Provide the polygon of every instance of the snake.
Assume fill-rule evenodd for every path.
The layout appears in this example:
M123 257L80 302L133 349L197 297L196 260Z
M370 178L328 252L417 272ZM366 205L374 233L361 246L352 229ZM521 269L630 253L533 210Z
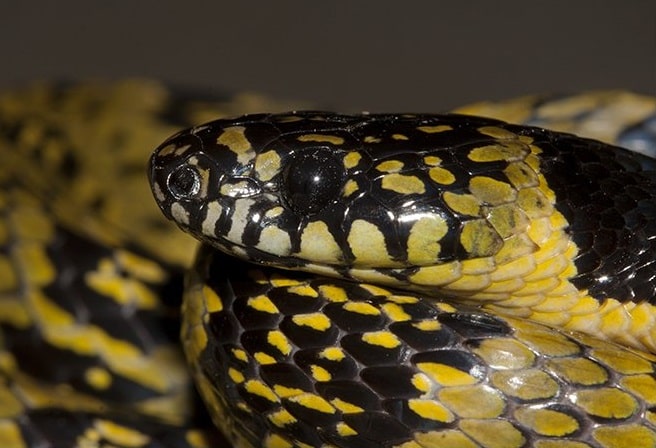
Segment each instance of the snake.
M0 95L1 170L0 345L0 441L3 446L264 446L387 447L656 446L653 306L656 205L654 200L656 99L624 92L601 92L567 96L539 96L462 107L453 114L337 114L318 111L240 114L291 107L259 97L174 93L156 82L132 81L112 84L42 85ZM197 389L217 430L213 430L193 391L177 338L180 317L182 345ZM192 263L195 243L160 217L157 205L166 217L203 243ZM145 154L157 145L149 166L153 202L144 174Z

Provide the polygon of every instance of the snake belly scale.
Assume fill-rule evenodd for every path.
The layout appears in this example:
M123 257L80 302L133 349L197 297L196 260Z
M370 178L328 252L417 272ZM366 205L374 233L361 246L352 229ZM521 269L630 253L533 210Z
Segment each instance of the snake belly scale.
M247 446L265 439L265 446L548 446L555 442L619 447L633 436L636 443L656 444L648 405L639 403L623 384L653 380L650 354L630 354L647 369L624 370L631 378L614 377L618 370L590 336L554 331L548 338L540 322L653 352L656 232L656 162L649 156L566 134L463 115L340 115L316 111L219 120L178 133L155 150L150 173L154 195L165 215L205 243L244 260L309 274L269 273L243 267L253 287L221 256L202 251L187 289L183 339L197 382L217 424ZM575 374L581 367L591 376ZM344 281L364 282L357 287Z

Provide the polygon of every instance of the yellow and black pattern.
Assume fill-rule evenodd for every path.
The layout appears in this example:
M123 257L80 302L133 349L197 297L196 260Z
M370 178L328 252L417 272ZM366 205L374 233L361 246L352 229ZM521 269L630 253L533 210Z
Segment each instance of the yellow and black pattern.
M200 253L186 293L182 338L199 387L218 426L240 446L287 447L469 447L621 447L656 445L656 395L656 357L581 334L559 331L524 319L502 317L474 308L372 285L285 271L269 271L228 258L206 246Z
M165 214L202 240L242 258L274 265L486 303L492 308L574 330L579 330L650 350L656 349L656 316L653 304L656 287L656 160L649 157L592 140L470 116L454 115L339 115L317 112L301 112L289 114L249 116L232 120L220 120L185 131L165 142L153 155L151 175L155 196Z
M172 90L154 81L41 84L0 93L0 447L211 447L262 445L257 433L272 447L318 439L313 424L320 422L347 446L368 446L388 434L382 446L409 434L406 444L420 443L426 446L503 446L536 440L548 447L563 440L595 446L647 446L653 438L650 355L635 353L589 338L571 336L516 319L495 317L478 310L457 308L410 293L388 293L384 287L269 272L235 273L189 289L183 337L202 390L216 420L230 438L230 443L208 427L209 422L195 403L177 342L180 275L192 258L194 242L162 219L143 174L150 150L176 130L220 117L299 107L249 94L220 96ZM529 122L549 111L550 126L573 125L576 131L634 146L632 142L653 142L654 99L623 93L600 93L560 98L528 99L501 105L490 115L523 109ZM378 356L387 356L419 374L412 384L397 382L407 395L388 402L384 395L394 392L373 376L358 386L358 378L342 391L326 384L375 364ZM380 173L394 174L391 182L374 184L390 194L418 194L406 168L391 163L380 165ZM353 387L361 391L367 385L378 397L381 413L344 417L359 410L347 401L372 397L364 392L340 401ZM214 332L228 329L216 323L237 318L242 332L252 335L235 342L244 349L210 354L233 336ZM258 178L272 181L283 164L280 147L261 156L257 165ZM401 355L422 353L438 345L457 354L438 363L425 359L419 368ZM538 370L558 383L535 399L547 403L543 411L528 393ZM304 256L324 247L326 231L319 222L309 227ZM340 352L328 348L317 360L293 355L313 344L338 344L349 361L340 363ZM292 182L308 167L331 160L321 151L317 157L300 157L286 177ZM234 149L241 163L250 155L238 130L224 134L221 143ZM303 133L298 142L333 148L341 143L326 132ZM240 196L257 186L244 175L224 185L223 193ZM195 275L226 273L223 263L209 255L201 258ZM477 415L467 414L469 395L483 389L491 405ZM297 210L321 208L322 195L286 197ZM282 413L258 412L276 395L299 424ZM437 159L424 160L434 178L447 185L449 176ZM286 242L273 226L264 232L275 251L284 250ZM438 252L418 226L413 237L415 250L426 243L430 255ZM346 197L362 195L361 185L352 182L336 189ZM617 132L608 134L588 124L603 115ZM327 410L315 389L331 390L323 399L344 420L326 419ZM397 421L366 442L372 432L361 424ZM413 396L429 383L434 390L450 389L431 398ZM258 324L267 329L275 317L280 323L264 340ZM180 173L178 195L195 177ZM576 405L559 394L563 391L578 392ZM356 154L344 159L345 168L359 165ZM331 163L325 163L327 177L340 174ZM438 344L431 336L438 334L455 338ZM251 367L243 372L235 370L235 359ZM399 132L388 137L395 142L410 136ZM482 115L486 103L467 110ZM220 211L212 204L208 225ZM478 369L499 374L482 379ZM598 398L619 401L608 408ZM281 210L275 209L264 218L271 221ZM236 216L246 217L248 207L241 207ZM412 253L425 261L425 250ZM472 383L457 385L469 375ZM508 355L502 361L491 352ZM369 234L361 222L360 234ZM481 339L483 349L472 347ZM225 359L224 371L216 362Z
M193 389L179 344L179 309L182 291L182 266L190 262L196 244L163 219L153 201L145 175L145 163L151 148L176 129L219 115L241 113L276 104L254 96L194 99L192 95L174 97L168 89L155 82L137 80L112 83L46 84L0 94L0 333L0 447L67 447L78 446L181 447L227 446L205 418L198 419Z

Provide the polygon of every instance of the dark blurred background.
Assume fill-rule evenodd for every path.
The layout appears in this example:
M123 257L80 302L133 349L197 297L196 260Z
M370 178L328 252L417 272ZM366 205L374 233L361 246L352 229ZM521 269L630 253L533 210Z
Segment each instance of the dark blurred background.
M152 77L212 91L252 90L287 99L305 100L341 110L386 110L439 111L477 100L505 98L530 93L575 91L605 88L623 88L656 95L656 0L445 1L385 1L333 2L283 1L270 2L130 1L101 2L73 0L57 2L3 2L0 8L0 88L40 79L113 78L131 76Z

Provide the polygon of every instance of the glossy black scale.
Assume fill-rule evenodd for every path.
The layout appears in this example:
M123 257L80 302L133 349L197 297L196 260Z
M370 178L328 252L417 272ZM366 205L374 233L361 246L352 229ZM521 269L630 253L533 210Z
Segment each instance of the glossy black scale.
M574 262L579 274L571 280L579 289L587 289L591 295L601 301L606 298L614 298L621 301L645 301L656 302L656 159L591 140L529 128L522 130L518 127L519 133L535 138L535 144L543 150L541 156L541 167L549 186L556 193L556 207L569 222L567 232L580 250Z

